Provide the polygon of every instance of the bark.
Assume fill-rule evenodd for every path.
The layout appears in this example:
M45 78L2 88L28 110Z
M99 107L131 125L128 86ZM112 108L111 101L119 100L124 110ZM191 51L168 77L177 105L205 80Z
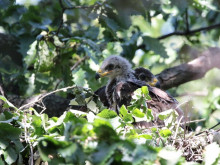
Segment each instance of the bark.
M165 90L170 89L168 88L176 87L180 85L190 81L199 79L203 77L206 73L208 71L212 69L213 68L220 68L220 48L210 48L205 51L197 58L187 63L182 64L171 68L166 69L156 76L160 82L161 88Z

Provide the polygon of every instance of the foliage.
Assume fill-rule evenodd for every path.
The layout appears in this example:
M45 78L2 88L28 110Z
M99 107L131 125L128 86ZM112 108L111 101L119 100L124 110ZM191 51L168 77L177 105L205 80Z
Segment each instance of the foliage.
M5 102L5 107L15 108L15 112L4 111L0 116L0 133L1 137L0 144L0 153L2 161L8 164L14 163L19 164L36 161L46 161L50 163L79 164L84 164L84 162L89 162L93 164L147 164L151 164L157 161L163 163L164 161L171 162L173 164L185 162L184 157L180 159L182 152L178 150L178 158L174 147L161 149L165 143L171 144L175 130L179 128L178 135L174 138L183 138L183 129L172 125L162 128L152 127L152 132L147 132L144 130L136 129L131 123L138 115L139 119L144 117L149 118L147 114L142 113L144 107L139 110L136 108L142 106L142 101L133 108L133 112L128 110L122 105L119 116L113 111L106 109L96 115L90 113L80 114L70 110L58 118L56 117L48 118L47 114L39 114L33 109L28 109L24 111L18 110L3 97L1 97ZM146 93L146 87L143 87L141 91L137 91L137 98L133 99L136 103L142 96L145 100L150 97ZM207 162L216 161L220 152L210 160L208 150L204 158ZM164 120L174 116L171 110L167 115L161 114L165 123L170 120ZM212 144L207 150L214 148L220 151L219 146Z
M177 115L172 109L159 114L158 118L166 123L164 128L153 128L149 131L137 129L132 125L133 121L150 121L155 117L146 105L145 100L150 99L146 86L136 91L130 107L121 106L119 117L115 112L105 108L93 95L93 91L106 83L105 79L99 82L95 81L94 76L100 62L109 55L119 54L131 61L137 66L148 66L154 73L158 73L165 68L183 62L196 58L189 53L195 51L200 51L207 47L214 46L219 46L219 37L220 31L216 29L194 33L190 33L191 30L218 24L220 16L219 1L215 0L206 1L202 0L163 0L157 1L151 0L127 1L121 0L45 0L33 5L27 0L25 4L19 4L12 0L0 0L0 38L2 34L10 36L9 41L5 46L0 48L0 85L4 84L7 95L18 95L22 98L28 97L72 85L80 87L70 91L59 92L59 95L66 98L73 95L73 100L69 103L74 106L87 106L89 112L82 112L71 110L58 117L49 117L45 114L39 113L32 108L21 111L4 97L0 95L0 99L4 102L0 112L0 163L17 164L42 161L78 164L84 164L85 161L94 164L152 164L156 162L163 164L180 164L190 160L199 161L204 158L204 163L210 164L219 162L219 145L211 143L208 135L196 136L186 133L183 128L178 126L176 119ZM209 96L201 101L196 100L191 107L198 104L199 111L194 118L207 118L207 121L203 122L202 126L208 126L219 121L219 78L214 86L209 86ZM215 84L210 82L215 80L219 72L212 72L205 84ZM186 85L170 92L174 94L182 93L190 87ZM205 88L204 80L198 84L194 85L193 89L201 90ZM165 36L173 32L181 32L186 34L179 36ZM209 156L210 149L217 151L213 157ZM203 103L205 108L200 108ZM208 131L209 136L213 134ZM190 155L193 151L194 155Z
M56 117L48 118L47 114L40 114L31 108L24 111L19 110L15 107L2 96L1 99L5 102L4 107L9 108L13 108L15 112L4 111L0 116L0 133L1 137L0 144L0 149L1 161L10 164L14 163L19 164L30 162L42 162L72 164L84 164L85 162L93 164L152 164L158 161L161 163L175 164L182 163L186 161L181 155L185 155L186 159L192 158L192 155L187 155L187 147L191 143L193 144L192 149L196 149L207 146L204 158L204 163L218 162L220 151L220 147L214 143L207 145L210 141L205 142L207 137L193 137L189 134L185 134L184 129L177 123L175 111L171 110L163 112L158 115L161 120L165 122L165 127L151 126L151 130L139 129L132 124L134 119L143 119L151 121L156 116L152 116L151 112L144 113L147 109L145 102L139 100L145 100L150 98L148 94L148 90L145 86L136 91L132 101L135 102L134 106L130 106L128 111L125 106L121 107L119 116L112 110L105 109L96 115L92 112L86 113L82 113L75 110L68 111L58 118ZM209 156L210 152L214 148L216 152L215 157ZM195 138L197 138L196 142L202 141L203 144L199 143L194 143ZM180 144L183 138L186 144ZM178 153L174 147L179 148ZM203 151L196 155L202 155ZM170 144L175 144L172 148ZM190 159L195 161L200 159ZM193 138L193 142L189 140Z

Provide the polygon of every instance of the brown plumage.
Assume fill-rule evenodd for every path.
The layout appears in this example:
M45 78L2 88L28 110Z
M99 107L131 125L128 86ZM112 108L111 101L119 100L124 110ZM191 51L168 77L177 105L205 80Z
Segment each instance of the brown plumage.
M139 80L144 81L151 86L154 86L158 88L160 87L160 84L156 77L150 72L151 71L147 69L142 67L139 67L134 70L134 76ZM104 86L95 91L95 94L99 96L100 99L104 106L108 107L111 105L109 105L107 97L105 92L106 86ZM98 77L96 78L99 78L99 76L97 75Z
M104 105L114 110L119 114L119 109L122 105L129 106L133 92L137 89L143 86L148 86L149 94L152 99L146 101L148 108L152 109L152 112L154 116L154 123L159 124L164 123L158 119L157 114L163 111L170 109L175 109L181 118L183 116L183 112L178 106L178 102L171 96L164 91L158 88L149 85L139 77L137 75L139 75L144 72L138 72L136 76L134 71L131 69L131 64L125 59L119 56L111 56L105 59L96 77L103 77L105 76L109 78L109 80L106 86L101 88L96 91L96 93L100 98Z

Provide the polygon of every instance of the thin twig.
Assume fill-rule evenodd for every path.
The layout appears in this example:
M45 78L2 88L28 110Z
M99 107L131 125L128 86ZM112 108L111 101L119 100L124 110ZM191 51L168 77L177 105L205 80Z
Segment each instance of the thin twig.
M183 118L183 117L182 115L177 125L176 131L174 136L174 140L173 141L172 146L174 146L176 138L178 131L180 123Z
M87 56L85 56L78 61L71 67L71 71L72 71L76 68L83 62L87 59L89 59L89 57Z
M74 87L82 88L84 87L78 87L80 86L72 85L74 86L70 86L63 88L58 89L54 91L48 93L44 95L39 97L36 101L33 101L24 105L19 108L19 110L20 110L26 107L34 104L40 101L44 98L54 93L60 92L61 91L65 91L69 89L76 88Z
M220 126L220 122L218 122L218 123L207 130L197 133L195 136L197 136L210 130L218 126L219 124Z
M198 32L210 30L220 27L220 23L218 24L209 26L200 28L193 30L191 30L183 32L180 32L176 31L178 32L174 32L164 35L163 35L157 38L159 40L167 38L174 35L185 36L189 35L193 35L193 34Z

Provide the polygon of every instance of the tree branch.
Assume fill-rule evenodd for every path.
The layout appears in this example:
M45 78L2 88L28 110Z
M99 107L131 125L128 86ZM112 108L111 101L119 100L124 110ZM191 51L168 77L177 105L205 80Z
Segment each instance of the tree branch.
M182 64L171 68L166 69L160 73L161 74L156 75L159 80L161 84L161 88L165 90L170 89L168 88L176 87L184 83L194 80L202 78L206 73L208 71L213 68L220 68L220 48L215 47L217 48L210 48L205 51L197 58L187 63Z
M196 29L192 30L188 30L187 32L187 30L184 32L174 32L164 35L161 36L156 39L160 39L159 40L167 38L174 35L184 36L193 35L193 34L198 32L211 30L217 28L219 28L220 27L220 23L218 24L209 26Z

